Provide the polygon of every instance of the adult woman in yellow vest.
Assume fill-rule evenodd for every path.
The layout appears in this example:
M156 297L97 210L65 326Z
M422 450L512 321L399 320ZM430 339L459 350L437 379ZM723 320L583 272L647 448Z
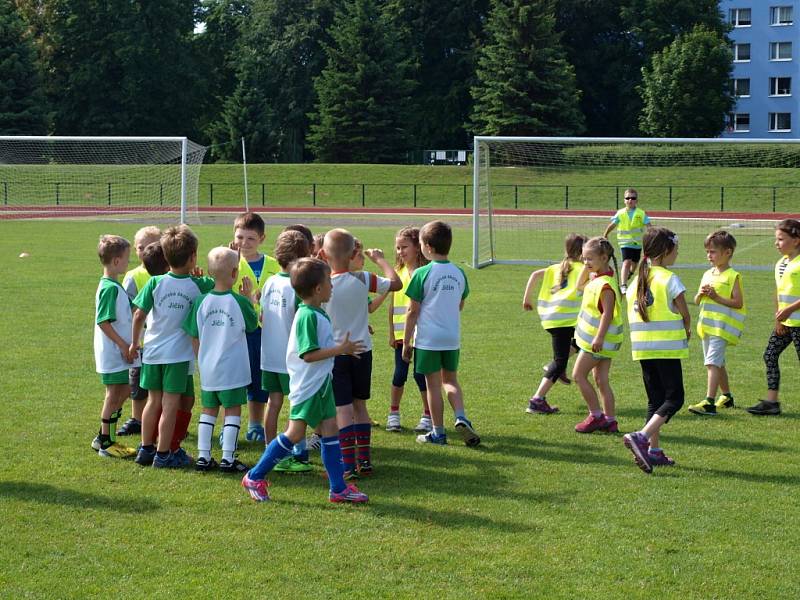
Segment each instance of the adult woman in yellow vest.
M685 288L678 277L668 269L676 260L678 253L678 237L671 231L660 226L646 230L643 239L644 259L640 265L638 274L627 294L627 310L633 359L640 362L648 403L647 420L643 429L623 437L624 444L633 454L637 465L646 473L651 473L654 466L669 466L675 464L660 448L660 429L684 404L684 392L681 359L688 358L688 342L690 335L690 317L685 298Z
M756 415L779 415L781 411L778 397L780 382L779 356L793 342L800 358L800 220L786 219L778 223L775 233L775 246L782 256L775 266L776 296L776 323L764 354L766 368L768 390L766 399L747 409L749 413Z
M642 237L645 229L650 227L650 219L642 209L638 207L638 192L632 188L627 188L624 193L625 208L618 210L612 218L603 235L606 239L612 231L618 227L617 234L617 240L620 247L623 263L620 280L621 293L626 294L628 280L635 271L641 257Z
M580 305L582 293L579 289L579 280L583 271L581 255L586 236L572 233L565 237L565 253L561 262L533 272L530 276L526 286L523 298L523 310L533 311L531 299L534 287L538 281L542 280L537 301L537 310L543 327L551 336L553 359L545 368L545 374L533 396L529 399L526 411L531 414L550 414L558 411L557 407L550 406L546 399L546 395L558 379L567 384L571 383L566 375L569 356L577 350L574 339L574 332Z

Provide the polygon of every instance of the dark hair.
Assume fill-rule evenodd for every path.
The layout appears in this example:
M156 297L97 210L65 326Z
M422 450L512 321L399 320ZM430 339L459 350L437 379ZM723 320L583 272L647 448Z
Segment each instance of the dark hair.
M800 221L793 219L784 219L777 224L776 229L781 231L793 238L800 238Z
M734 251L737 244L735 237L727 231L723 230L717 230L708 235L705 239L704 246L707 250L710 247L722 249L727 249Z
M255 231L262 236L265 234L265 223L261 216L254 212L245 212L238 215L234 223L234 234L236 229L242 229Z
M427 258L422 254L420 242L420 232L419 228L407 226L400 229L396 235L396 239L403 239L408 241L416 248L417 260L417 266L423 266L429 262ZM404 266L399 254L395 249L395 268L398 269Z
M650 260L659 258L669 253L676 247L678 242L677 235L669 229L662 227L651 227L646 230L643 236L642 246L643 258L639 266L636 294L636 308L643 321L648 322L649 318L647 311L647 298L649 290L649 279Z
M447 223L439 220L427 223L420 229L420 238L422 242L431 247L436 254L443 255L448 255L452 244L452 229Z
M116 258L123 256L126 250L130 249L130 241L120 236L107 234L100 236L97 250L98 256L103 265L108 265Z
M313 247L314 241L314 236L312 232L308 227L303 224L292 224L294 225L289 225L284 228L282 232L295 231L300 233L304 236L308 243L309 248Z
M185 267L192 255L196 253L199 245L198 239L189 227L185 225L169 227L162 235L160 242L164 255L170 267L177 268Z
M310 247L307 239L302 232L295 230L285 230L277 238L275 249L275 257L281 267L285 270L293 261L310 255Z
M148 244L142 252L142 262L147 272L152 276L165 274L169 269L169 265L165 257L160 241Z
M571 271L573 261L580 261L583 247L588 238L584 235L573 233L569 233L565 239L565 255L561 262L560 271L560 278L558 288L562 287L567 279Z
M299 259L292 264L290 270L290 278L291 284L298 296L304 300L312 296L317 286L321 284L330 272L330 268L327 263L317 258L305 257Z

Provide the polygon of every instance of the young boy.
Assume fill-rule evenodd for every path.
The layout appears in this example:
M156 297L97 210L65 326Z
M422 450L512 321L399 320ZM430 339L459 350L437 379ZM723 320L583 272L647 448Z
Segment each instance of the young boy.
M146 319L140 386L148 390L148 401L143 414L142 427L142 442L136 458L137 463L144 466L152 464L156 468L187 466L192 461L182 448L171 449L179 411L183 413L178 428L188 428L187 407L181 404L181 398L194 398L193 379L190 369L194 356L190 339L181 327L196 297L211 290L215 284L211 278L189 276L196 265L198 240L189 227L182 225L168 228L161 238L161 247L171 270L164 275L152 277L133 301L137 308L133 320L133 340L139 339ZM138 346L138 342L131 343L131 352ZM156 428L158 441L155 447Z
M100 237L97 251L103 268L103 275L96 290L95 303L96 308L94 334L94 349L96 368L106 389L101 415L101 427L98 435L92 442L91 447L102 457L128 458L135 455L135 450L116 443L116 424L121 414L121 408L130 391L128 371L132 364L138 367L137 350L130 351L132 313L130 300L117 279L127 269L130 252L130 243L124 238L114 235L104 235Z
M650 219L642 209L638 207L638 192L632 188L627 188L624 193L625 208L619 210L615 213L602 236L608 238L609 234L618 226L617 238L623 260L620 278L620 290L624 296L627 292L627 282L634 273L641 256L642 238L644 230L651 226Z
M246 403L246 391L250 378L246 334L258 328L257 316L250 299L233 292L232 287L238 276L239 255L231 248L217 247L208 253L208 272L215 282L213 290L196 298L183 324L183 329L192 339L192 346L197 357L201 376L202 413L198 425L198 457L195 464L195 470L205 472L217 467L224 473L244 473L248 468L235 457L241 420L241 406ZM212 436L220 405L224 407L224 425L222 435L222 458L218 465L211 455ZM245 292L250 292L247 281Z
M289 378L286 361L286 354L293 321L300 300L292 287L289 274L289 266L295 261L310 254L310 246L306 238L301 232L294 230L286 230L278 236L275 249L275 256L281 268L279 273L270 277L264 284L260 300L262 328L261 349L261 381L262 389L267 392L269 397L265 422L265 434L267 445L276 437L279 414L283 404L284 396L289 393ZM305 437L293 447L292 456L286 458L275 466L273 470L297 473L311 471Z
M122 284L131 301L133 301L150 277L144 264L144 251L147 246L160 240L161 232L157 226L146 226L138 230L134 237L134 248L140 263L137 267L126 272ZM139 386L140 367L130 367L129 376L132 416L116 431L119 436L136 435L141 434L141 419L147 398L147 392Z
M352 484L346 484L343 477L343 469L331 380L334 357L343 354L352 355L365 350L360 342L350 340L348 335L339 345L334 343L331 321L321 306L330 299L332 287L329 268L321 259L303 258L295 262L290 269L291 285L302 301L296 312L290 333L286 358L290 389L289 398L291 408L288 427L285 432L274 439L265 450L259 461L242 479L242 485L254 500L260 502L270 500L265 477L276 464L291 453L292 445L303 439L307 428L320 426L322 437L321 454L330 484L329 501L337 503L343 502L362 503L369 499Z
M703 274L700 287L693 301L701 307L697 327L698 334L702 339L705 365L707 369L707 394L704 400L688 407L692 414L711 416L717 414L717 408L728 408L734 406L734 400L730 390L728 374L725 365L725 355L727 346L737 344L742 333L746 314L741 275L729 265L736 246L736 239L725 230L719 230L712 233L706 238L704 243L708 260L713 266ZM718 387L722 394L715 399Z
M371 462L371 432L372 424L366 404L371 392L372 357L368 318L369 294L400 290L402 283L379 249L370 249L365 252L368 258L381 268L385 278L365 271L350 271L350 264L356 253L354 237L345 229L334 229L326 233L323 245L323 255L332 270L333 295L325 307L332 321L334 340L341 344L348 336L363 342L364 351L355 356L337 356L334 362L333 373L333 387L345 473L347 478L370 474L373 469Z
M409 363L413 352L415 363L414 369L425 376L428 402L433 428L431 432L417 436L417 442L444 445L447 441L443 420L443 402L441 390L443 386L456 417L455 427L468 447L480 445L480 439L465 414L462 390L458 382L457 375L460 352L460 312L469 293L467 279L462 269L449 262L448 257L452 242L452 231L449 225L441 221L434 221L426 224L420 231L421 252L431 262L416 269L409 283L406 293L410 300L404 329L403 348L403 359Z
M254 290L261 290L267 279L280 271L280 267L275 259L260 252L259 248L265 239L265 224L261 216L253 212L239 214L234 223L234 235L233 246L240 252L239 275L233 287L237 291L241 288L244 278L250 279ZM251 374L251 383L247 390L249 423L245 438L249 441L265 442L263 423L267 394L261 389L260 376L261 327L247 335L248 352ZM261 313L257 299L254 304L257 314Z

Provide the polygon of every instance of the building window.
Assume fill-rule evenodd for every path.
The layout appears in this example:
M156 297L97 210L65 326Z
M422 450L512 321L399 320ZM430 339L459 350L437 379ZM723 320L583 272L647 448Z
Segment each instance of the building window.
M728 130L731 132L749 132L750 128L750 113L730 113L728 121Z
M793 24L793 6L775 6L770 8L770 24L774 26L788 26Z
M769 46L770 54L770 61L787 61L792 59L792 42L771 42Z
M739 97L750 97L750 78L736 78L731 80L731 89L734 96Z
M791 131L791 113L769 113L769 130L772 132L787 132Z
M769 77L769 96L791 96L791 77Z
M750 43L743 43L741 44L734 44L733 51L734 49L734 62L750 62Z
M747 8L735 8L730 10L730 22L735 27L751 27L751 9Z

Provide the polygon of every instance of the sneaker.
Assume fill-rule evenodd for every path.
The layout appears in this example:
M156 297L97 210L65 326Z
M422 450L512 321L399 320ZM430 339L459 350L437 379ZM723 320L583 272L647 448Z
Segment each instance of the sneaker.
M312 471L313 467L306 461L302 461L293 456L291 456L279 463L280 466L283 462L281 471L291 473L303 473ZM277 470L277 464L274 470Z
M265 480L251 480L247 473L243 476L241 484L248 492L254 501L259 502L269 501L270 497L268 491L269 482Z
M353 469L348 469L343 472L343 478L345 481L358 480L359 478L359 474L356 467Z
M446 434L441 435L437 435L432 431L422 435L418 435L416 438L417 443L424 444L447 445L447 438Z
M136 463L142 466L149 466L153 464L156 454L155 449L149 451L140 444L138 450L135 460Z
M693 414L704 416L713 416L717 414L716 405L710 400L707 398L702 401L696 404L688 406L688 411Z
M116 431L116 435L123 436L137 435L141 433L141 423L138 419L130 418Z
M321 446L321 437L316 433L312 433L306 440L307 444L307 448L309 451L314 450L319 450Z
M764 400L760 400L757 404L746 409L750 414L761 416L772 415L781 415L780 402L772 402Z
M245 440L253 442L265 442L265 432L263 427L257 426L258 427L249 428L245 435ZM220 446L221 444L221 437L220 435Z
M91 444L91 448L96 452L97 452L101 449L102 445L99 434L92 440Z
M430 417L423 415L414 429L414 432L419 433L427 433L432 431L432 422Z
M389 432L399 432L402 430L401 423L400 412L396 413L390 413L387 420L386 431Z
M381 426L381 424L377 421L373 419L371 419L371 426L375 428L380 428Z
M276 472L287 472L289 469L289 465L293 458L292 456L288 456L281 460L274 466L272 470Z
M471 447L477 447L480 443L480 438L473 428L471 422L463 417L456 420L454 427L456 431L460 434L466 446Z
M621 284L620 286L620 290L621 294L626 295L627 293L627 289L628 289L626 284Z
M337 492L330 491L329 498L330 502L335 503L343 503L347 502L352 503L364 503L368 502L368 496L364 493L358 490L358 489L354 484L350 484L342 491L337 493Z
M193 457L186 452L182 447L179 447L178 450L172 453L180 463L180 467L190 466L193 461Z
M607 433L618 433L619 431L618 423L616 419L612 420L605 418L605 423L598 429Z
M98 451L98 455L105 457L122 458L130 458L136 456L137 452L135 449L115 443L114 443L104 448L102 446Z
M623 436L623 444L633 453L635 462L641 470L648 474L652 472L652 466L649 460L649 442L645 436L639 432L633 432Z
M199 457L195 462L195 470L201 472L207 472L220 467L216 460L212 457L208 459L203 457Z
M166 457L162 458L156 453L152 463L152 468L162 468L177 469L186 466L183 459L174 453L170 452Z
M559 411L558 407L554 407L548 404L545 398L538 398L532 397L529 401L528 407L526 408L526 412L530 414L552 414Z
M232 462L224 459L221 460L218 467L220 472L225 473L246 473L249 469L249 467L235 458Z
M608 426L605 416L601 414L600 416L595 417L589 414L586 418L575 426L575 431L581 433L591 433L595 431L603 429Z
M369 460L358 460L357 471L360 476L368 476L372 474L374 470L373 466Z
M653 467L660 466L674 466L675 462L672 458L668 457L662 450L654 451L650 450L648 454L648 461Z
M716 408L720 409L721 408L733 408L735 405L733 397L728 394L721 394L717 399L715 403Z

